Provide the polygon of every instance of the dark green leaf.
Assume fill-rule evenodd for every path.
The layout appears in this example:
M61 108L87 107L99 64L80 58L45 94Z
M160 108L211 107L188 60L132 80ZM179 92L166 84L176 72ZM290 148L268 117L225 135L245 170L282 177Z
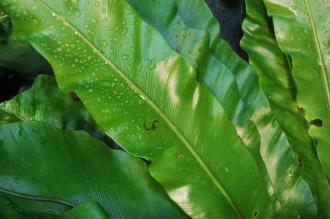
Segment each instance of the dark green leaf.
M62 131L46 123L29 122L0 125L0 193L19 206L27 204L31 207L31 202L40 204L33 209L27 208L34 214L42 214L61 215L74 206L90 201L95 201L113 217L118 218L181 218L185 216L167 197L163 191L152 179L149 175L144 162L121 151L111 150L104 144L81 131ZM25 201L20 203L14 200L20 199ZM51 203L53 207L49 207Z
M40 75L35 81L31 88L23 92L10 100L0 104L0 108L3 112L0 118L0 122L3 123L7 120L9 122L14 119L21 121L42 121L47 122L60 129L67 129L78 130L83 129L92 133L96 128L95 122L74 93L65 93L58 88L55 80L53 77L45 75ZM9 118L13 118L10 121Z
M82 204L73 209L66 213L63 217L63 219L110 219L110 217L97 203L93 202L89 202Z
M0 218L3 219L58 219L63 212L68 212L71 208L53 203L48 203L42 202L42 203L29 200L30 199L25 199L11 195L5 195L2 191L0 194ZM13 193L16 195L18 193Z
M23 77L30 79L34 78L38 74L52 73L51 67L44 58L33 49L30 45L25 42L15 42L10 39L10 35L12 31L12 25L8 15L0 9L0 79L1 75L9 71L14 71L19 74Z
M160 31L171 47L181 54L194 66L201 82L205 83L223 106L236 128L238 133L258 161L260 171L263 173L270 194L281 205L274 210L288 217L299 215L310 216L316 214L316 205L312 206L313 198L307 182L312 182L314 191L316 191L316 198L323 196L328 198L329 194L325 192L319 193L322 185L326 185L326 179L319 169L315 157L309 157L313 151L307 147L307 153L300 158L295 150L300 144L293 144L285 131L281 128L277 115L273 113L266 97L259 85L257 74L242 60L237 56L223 40L219 39L219 30L213 16L202 1L190 0L154 1L128 0L142 17ZM312 161L306 165L302 174L302 168L299 162L302 157L304 162ZM304 127L300 131L305 132ZM163 17L167 18L165 23ZM319 176L314 179L310 177ZM288 190L293 191L288 194Z
M15 38L30 41L34 47L46 57L54 68L60 87L67 91L75 91L84 103L102 129L131 153L151 161L149 168L151 174L166 190L170 196L174 200L190 215L197 218L249 218L254 215L261 218L267 217L271 200L266 190L266 186L253 158L236 134L236 130L217 101L205 86L197 83L195 73L190 65L168 46L160 34L153 28L145 23L125 1L74 1L27 0L24 5L12 0L2 0L0 4L12 18Z
M99 131L92 117L80 101L76 94L72 92L65 93L58 88L55 80L53 77L46 75L40 75L35 80L31 88L25 91L8 101L0 103L0 124L5 123L11 123L15 121L41 121L49 123L60 129L83 130L102 140L112 147L115 148L120 148L109 137Z
M22 121L20 118L13 114L8 112L1 109L0 110L0 124L12 123Z

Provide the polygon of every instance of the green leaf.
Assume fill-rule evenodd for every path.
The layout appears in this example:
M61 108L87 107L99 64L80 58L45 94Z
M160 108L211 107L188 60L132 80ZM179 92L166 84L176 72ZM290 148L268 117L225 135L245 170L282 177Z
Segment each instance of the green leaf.
M246 0L246 10L247 16L243 23L244 37L241 43L243 47L248 53L250 63L255 69L259 76L262 87L269 98L272 108L276 113L277 117L291 144L302 159L303 173L313 192L319 207L318 212L319 217L324 218L330 217L330 192L328 180L315 154L315 150L312 141L307 132L308 126L296 102L296 88L291 73L291 65L290 58L283 54L277 43L273 30L273 24L271 18L268 17L265 6L262 0Z
M12 18L16 39L27 40L50 61L53 67L60 87L67 91L75 91L103 130L131 153L151 161L149 168L150 173L166 190L172 199L176 201L185 212L196 218L249 218L254 215L261 218L268 217L270 201L265 184L253 158L237 136L236 131L220 105L204 85L196 83L195 73L187 62L169 47L160 34L142 20L126 2L120 0L114 1L74 1L27 0L24 5L12 0L2 0L0 4ZM310 200L307 191L305 199Z
M65 129L78 130L83 129L91 133L97 129L96 125L93 119L81 102L77 98L74 93L66 93L59 89L54 78L46 75L41 75L36 78L34 83L31 88L19 94L11 100L1 103L0 108L3 113L0 117L0 120L3 124L7 119L9 123L13 122L9 118L13 117L18 121L42 121L47 122L60 129Z
M292 73L297 86L297 101L299 106L304 110L306 118L310 125L309 130L310 135L317 143L317 153L321 163L327 174L330 178L330 164L329 160L330 148L330 106L330 87L329 89L330 65L329 53L330 31L329 18L328 14L330 7L330 1L311 1L305 0L301 1L293 0L289 2L282 0L265 0L266 6L269 14L273 17L275 33L279 46L285 53L291 57L293 64L292 69Z
M56 216L60 216L71 208L89 201L95 201L111 215L116 218L184 218L185 216L167 197L165 193L152 179L147 171L146 166L142 160L133 157L124 152L110 149L104 144L81 131L62 131L47 123L30 121L26 122L0 125L0 194L6 197L20 207L28 204L31 215L38 214L48 214ZM84 208L77 208L76 214ZM33 203L38 205L31 209ZM25 201L18 203L17 199Z
M25 199L20 196L22 194L13 193L9 193L12 195L7 195L1 192L0 195L0 217L6 219L46 219L58 219L61 212L66 212L70 211L71 207L55 204L57 203L49 203L32 201L28 199Z
M83 219L108 219L110 218L108 214L101 208L100 207L97 203L93 202L87 202L73 209L66 213L63 217L63 219L78 219L76 218Z
M35 80L31 88L19 94L11 100L1 103L0 104L0 124L17 122L20 121L41 121L49 123L60 129L79 130L84 130L105 142L113 148L120 148L111 139L99 130L94 120L74 92L70 92L66 93L59 89L55 80L52 76L46 75L39 75Z
M52 72L51 66L47 62L47 61L28 44L25 42L15 42L10 39L10 35L12 31L12 25L8 15L0 9L0 77L3 72L14 71L24 77L30 79L34 78L37 75L42 73L44 74L46 73L51 74Z
M312 195L306 182L312 183L316 200L320 197L323 202L319 207L327 209L329 194L321 188L327 186L326 178L323 174L311 149L308 136L301 134L308 142L306 148L300 149L301 154L295 152L300 146L300 142L290 136L290 131L307 131L301 125L287 130L282 128L282 122L288 125L292 124L281 120L272 112L269 103L258 82L257 74L233 52L223 40L219 39L219 32L217 23L203 1L188 0L154 1L128 0L134 9L148 22L160 31L170 46L185 57L195 68L201 82L205 83L225 109L240 136L253 154L259 165L259 169L263 174L271 195L281 204L276 210L288 217L295 217L299 215L311 215L316 214L316 208L311 206ZM310 198L304 200L296 194L301 194ZM303 161L308 164L303 165L298 164ZM293 191L288 196L288 190Z
M15 115L6 111L5 111L1 109L0 110L0 124L12 123L22 121L22 120Z

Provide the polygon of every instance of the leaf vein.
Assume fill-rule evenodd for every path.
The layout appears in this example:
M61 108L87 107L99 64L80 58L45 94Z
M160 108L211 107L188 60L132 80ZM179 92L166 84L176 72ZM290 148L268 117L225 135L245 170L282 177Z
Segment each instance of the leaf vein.
M308 15L308 19L312 28L313 36L315 43L318 55L321 62L322 76L323 85L325 88L325 90L328 102L327 104L328 118L330 122L330 92L326 70L325 63L323 58L323 54L321 49L320 42L317 36L317 31L313 19L311 11L310 6L307 0L304 0L304 3L307 10Z
M225 189L200 156L195 150L191 144L186 138L175 126L172 121L169 120L166 116L152 100L135 84L110 60L91 42L79 31L69 22L49 6L44 2L42 0L38 0L43 6L60 20L62 21L64 25L70 28L77 36L97 53L106 63L128 83L131 85L133 90L139 95L144 97L146 102L159 114L178 137L183 143L191 153L196 160L209 177L216 187L223 195L239 218L243 218L237 207Z

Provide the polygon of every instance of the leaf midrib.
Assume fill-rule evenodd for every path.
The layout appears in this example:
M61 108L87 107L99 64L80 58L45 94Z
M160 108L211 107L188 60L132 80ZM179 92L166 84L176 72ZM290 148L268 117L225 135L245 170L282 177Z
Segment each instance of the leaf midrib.
M323 54L321 49L320 42L318 38L317 30L316 29L314 20L312 16L311 10L309 4L307 0L304 0L304 3L307 10L308 16L307 16L311 26L314 40L319 58L321 62L322 76L322 80L323 84L326 94L328 102L327 101L328 108L327 106L328 115L328 119L330 122L330 91L328 81L325 64L323 57Z
M107 64L127 82L138 95L142 96L145 100L161 117L165 121L175 134L183 143L191 153L209 177L216 187L222 194L233 209L236 214L239 218L243 218L241 214L231 198L224 188L200 156L194 149L193 147L183 134L174 125L151 99L135 84L113 63L91 42L77 29L69 22L63 17L54 10L46 3L41 0L37 0L52 14L50 15L55 16L60 20L61 20L64 25L70 28L74 32L76 36L80 37L83 42L84 42L96 52L105 62Z

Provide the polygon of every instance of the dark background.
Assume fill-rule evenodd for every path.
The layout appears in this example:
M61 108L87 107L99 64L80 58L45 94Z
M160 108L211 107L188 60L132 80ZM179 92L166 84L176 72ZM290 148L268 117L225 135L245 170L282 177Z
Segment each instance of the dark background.
M241 28L244 10L244 0L205 0L209 6L214 15L220 23L221 31L221 37L227 41L231 46L242 58L246 59L247 57L246 53L240 48L239 43L243 35Z

